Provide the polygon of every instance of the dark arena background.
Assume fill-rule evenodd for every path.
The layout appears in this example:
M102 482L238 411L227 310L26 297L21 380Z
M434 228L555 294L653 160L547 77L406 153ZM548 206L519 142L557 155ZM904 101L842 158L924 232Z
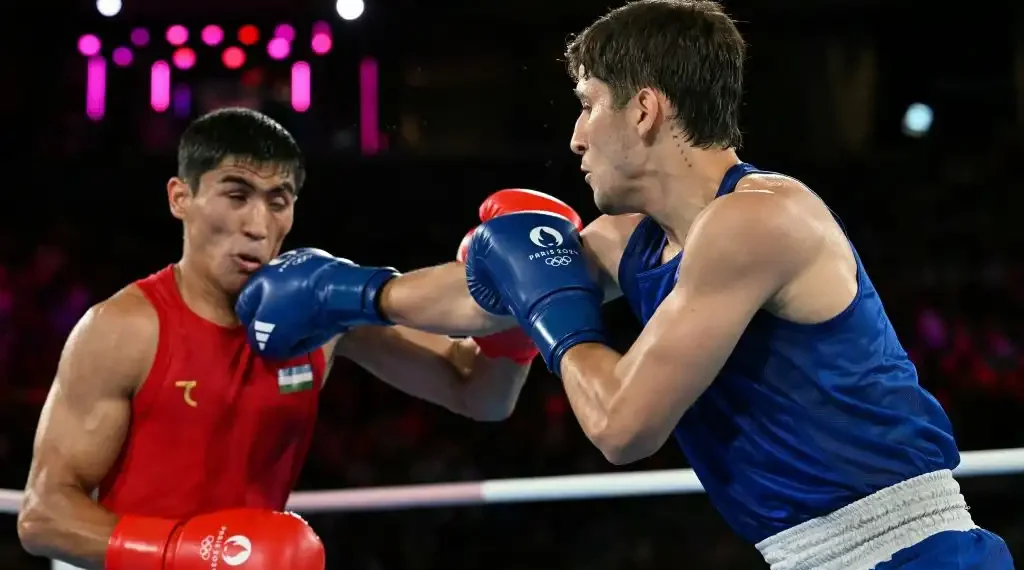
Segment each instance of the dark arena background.
M484 197L501 188L531 188L558 195L592 221L598 214L568 142L579 107L561 57L567 39L618 2L571 1L367 0L68 0L10 4L0 52L4 187L0 220L0 487L12 490L1 498L0 567L9 570L48 569L52 562L23 553L14 520L30 461L36 423L68 331L89 306L178 258L182 231L167 209L165 183L174 173L176 140L189 120L218 107L245 106L263 111L291 130L308 156L309 176L286 247L315 246L361 263L409 270L450 260ZM845 223L926 386L947 408L963 451L1003 449L961 482L975 521L1004 537L1017 557L1024 556L1024 466L1013 448L1024 447L1024 280L1019 199L1024 152L1024 7L1009 1L948 4L899 0L724 0L749 44L741 158L800 178L823 197ZM327 503L307 517L326 543L331 570L602 570L765 569L756 550L737 539L700 492L648 496L335 512ZM686 468L686 460L673 444L638 464L616 468L583 436L557 379L536 364L514 414L502 423L477 423L401 394L350 363L339 361L323 394L314 445L298 486L303 491ZM640 328L623 303L608 305L607 319L621 349L629 346Z

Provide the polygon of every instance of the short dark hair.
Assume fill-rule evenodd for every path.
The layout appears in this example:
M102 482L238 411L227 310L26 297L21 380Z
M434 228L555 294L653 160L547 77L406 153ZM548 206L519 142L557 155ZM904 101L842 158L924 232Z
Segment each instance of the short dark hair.
M206 114L192 122L181 136L178 149L178 174L194 191L198 191L200 177L205 173L216 168L226 159L230 158L246 162L274 165L293 174L297 192L305 182L305 167L302 152L291 134L277 122L262 113L249 109L232 107L220 109Z
M717 2L705 0L640 0L615 9L592 24L568 42L565 56L570 74L577 80L593 77L609 84L615 106L621 110L641 88L649 87L661 91L672 104L677 112L675 119L690 144L701 148L722 147L739 147L742 141L739 125L745 44L733 22ZM585 77L580 77L579 70L582 65Z

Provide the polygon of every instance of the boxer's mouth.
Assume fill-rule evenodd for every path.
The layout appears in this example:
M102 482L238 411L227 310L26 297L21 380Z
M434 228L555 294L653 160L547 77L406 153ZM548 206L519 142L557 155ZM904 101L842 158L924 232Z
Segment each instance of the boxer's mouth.
M235 254L235 257L243 269L248 272L253 272L260 268L263 264L262 260L258 257L253 255L245 254Z

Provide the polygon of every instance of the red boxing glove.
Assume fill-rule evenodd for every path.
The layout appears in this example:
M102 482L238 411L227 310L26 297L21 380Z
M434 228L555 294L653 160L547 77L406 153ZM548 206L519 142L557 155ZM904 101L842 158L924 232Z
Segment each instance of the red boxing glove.
M577 230L582 231L583 225L581 218L570 206L554 197L538 191L523 189L503 189L489 196L481 205L479 209L479 215L481 222L486 222L494 218L505 214L526 211L542 211L557 214L567 219L576 226Z
M527 211L542 211L554 213L568 219L581 231L583 226L580 216L568 205L554 197L540 192L524 189L505 189L490 195L479 207L479 217L483 223L504 214ZM484 337L474 338L482 353L489 358L506 358L523 365L530 363L538 353L536 346L522 329L518 327ZM457 260L463 263L472 236L475 231L475 227L463 238L458 251Z
M325 552L321 541L305 521L296 515L259 509L232 509L197 516L184 522L144 517L125 516L120 519L108 543L105 570L208 570L219 567L226 568L240 567L244 570L325 570Z

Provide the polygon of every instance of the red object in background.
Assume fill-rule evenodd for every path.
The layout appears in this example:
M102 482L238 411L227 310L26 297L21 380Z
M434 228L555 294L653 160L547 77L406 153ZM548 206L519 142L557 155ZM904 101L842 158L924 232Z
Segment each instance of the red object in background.
M245 62L245 54L243 50L235 46L233 46L224 50L222 56L222 60L225 66L230 69L237 69L243 66Z
M239 42L246 46L250 46L258 42L260 34L258 28L253 25L245 25L240 28L238 35Z

